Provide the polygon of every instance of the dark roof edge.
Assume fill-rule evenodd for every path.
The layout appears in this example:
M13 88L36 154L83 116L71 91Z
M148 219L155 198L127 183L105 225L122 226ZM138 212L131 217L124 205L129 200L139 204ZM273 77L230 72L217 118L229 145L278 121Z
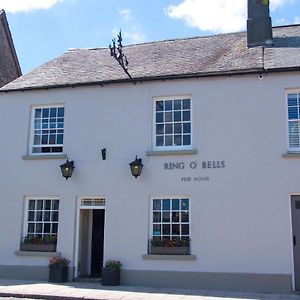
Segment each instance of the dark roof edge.
M1 10L0 12L3 16L2 20L3 22L4 28L8 41L11 52L18 72L19 77L20 75L21 77L22 73L17 55L14 45L11 33L9 28L8 21L7 22L6 14L4 10Z
M128 83L133 83L133 84L152 81L156 81L175 80L193 78L213 77L224 76L229 76L244 75L264 73L264 74L269 73L289 72L296 71L300 71L300 66L298 67L285 68L271 69L266 69L262 68L243 70L238 70L223 72L213 72L199 73L187 74L169 75L159 76L145 77L129 79L130 78L116 80L98 81L80 83L51 85L39 87L31 87L11 89L0 89L0 93L16 92L20 92L36 90L45 90L63 88L72 88L90 86L101 86L113 84Z

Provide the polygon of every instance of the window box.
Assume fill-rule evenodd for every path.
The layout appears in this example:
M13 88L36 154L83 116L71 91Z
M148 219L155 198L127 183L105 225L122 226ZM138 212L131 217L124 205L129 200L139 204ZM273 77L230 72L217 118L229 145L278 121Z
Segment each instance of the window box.
M56 244L23 244L23 242L20 246L20 250L22 251L26 251L43 252L56 252Z
M189 247L165 247L151 246L150 249L150 254L159 255L189 255Z

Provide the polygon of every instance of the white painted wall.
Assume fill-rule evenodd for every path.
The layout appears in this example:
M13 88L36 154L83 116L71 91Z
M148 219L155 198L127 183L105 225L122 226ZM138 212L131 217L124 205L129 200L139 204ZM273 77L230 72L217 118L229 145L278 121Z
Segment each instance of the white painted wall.
M0 155L2 175L0 181L0 265L47 265L47 259L34 257L18 257L13 252L18 249L22 231L24 197L33 195L60 196L60 209L58 250L69 259L74 260L76 203L77 197L98 195L106 197L105 258L118 258L126 269L134 269L225 272L292 274L292 260L289 193L300 193L299 180L300 176L299 159L288 159L281 157L287 150L286 88L300 88L300 73L268 75L262 80L258 80L256 75L196 79L135 84L123 84L100 87L88 87L5 93L0 93L0 134L1 140ZM142 255L147 253L147 241L149 237L149 208L151 195L190 195L191 203L191 225L192 253L198 257L195 261L155 261L143 260ZM172 156L146 156L146 151L151 150L152 125L152 97L176 95L192 93L193 117L193 148L198 150L198 155ZM75 170L71 179L67 181L61 177L59 166L65 160L23 160L22 156L28 154L28 147L31 105L65 103L65 122L64 151L75 163ZM163 170L163 162L215 161L226 161L226 167L222 169ZM137 179L130 175L128 163L134 160L136 154L143 159L144 168L141 176ZM182 182L180 177L209 176L209 182ZM107 161L102 161L100 148L107 148Z

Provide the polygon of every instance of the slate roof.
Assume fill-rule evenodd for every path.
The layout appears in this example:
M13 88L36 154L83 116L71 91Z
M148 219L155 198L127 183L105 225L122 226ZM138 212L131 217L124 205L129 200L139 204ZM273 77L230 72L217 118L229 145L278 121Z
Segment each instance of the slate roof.
M246 32L223 34L205 37L170 40L125 46L123 50L129 61L128 71L135 81L182 78L247 73L300 70L300 25L273 27L274 46L247 48ZM118 63L111 55L108 48L99 48L95 49L76 49L70 50L61 56L35 69L29 73L17 79L0 90L5 91L49 88L73 86L127 82L130 80Z
M15 79L21 75L21 71L18 59L15 50L12 38L4 10L0 10L0 87Z

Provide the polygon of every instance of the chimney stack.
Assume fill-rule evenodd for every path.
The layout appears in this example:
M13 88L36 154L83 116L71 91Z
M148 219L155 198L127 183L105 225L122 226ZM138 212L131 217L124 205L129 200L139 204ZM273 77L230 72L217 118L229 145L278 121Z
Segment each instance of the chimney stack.
M272 44L272 25L269 8L269 0L248 0L248 8L247 31L247 43L248 47L252 47L259 46L268 45Z

